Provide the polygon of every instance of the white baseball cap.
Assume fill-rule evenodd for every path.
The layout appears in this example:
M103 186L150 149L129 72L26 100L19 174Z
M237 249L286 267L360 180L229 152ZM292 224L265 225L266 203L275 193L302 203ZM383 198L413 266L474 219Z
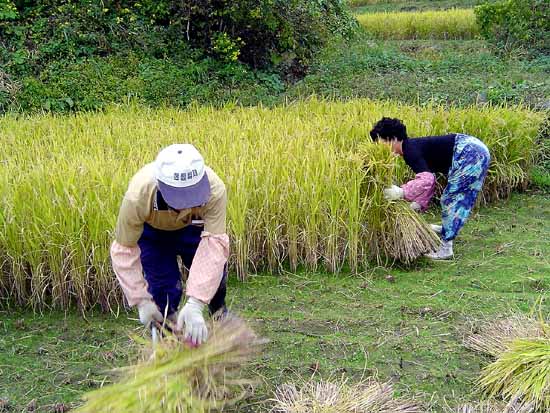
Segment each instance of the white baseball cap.
M169 206L175 209L185 209L200 206L206 204L210 196L210 184L205 169L204 159L195 147L190 144L173 144L161 150L157 156L155 161L158 185L161 195Z

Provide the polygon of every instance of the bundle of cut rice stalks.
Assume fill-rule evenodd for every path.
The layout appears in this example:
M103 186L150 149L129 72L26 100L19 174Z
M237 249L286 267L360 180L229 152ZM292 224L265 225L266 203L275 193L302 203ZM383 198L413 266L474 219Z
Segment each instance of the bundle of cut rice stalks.
M474 404L469 404L462 406L456 410L453 411L453 413L533 413L534 409L532 405L528 404L520 403L516 400L513 400L506 404L498 402L482 402Z
M516 314L497 320L488 320L484 322L476 328L476 332L467 335L464 341L465 346L470 349L477 352L494 357L497 357L509 348L510 344L516 339L539 338L544 337L544 323L533 317L522 314Z
M510 403L518 411L525 412L536 411L545 412L550 411L550 327L540 315L539 319L532 317L518 314L496 321L487 321L480 327L476 333L468 336L465 340L466 346L473 350L496 358L496 360L483 369L479 383L482 390L487 397L492 398L498 397Z
M499 356L497 360L483 369L481 378L479 382L486 395L490 397L500 396L505 400L519 399L523 405L529 405L534 406L534 411L545 412L550 412L550 336L544 338L532 339L517 339L512 342L507 350Z
M402 398L394 398L392 385L388 383L379 383L371 378L350 386L344 378L337 381L307 381L300 389L294 384L284 384L278 387L275 394L273 411L281 413L402 413L420 413L419 408L412 402Z
M120 369L118 382L88 393L84 397L86 403L75 411L79 413L95 413L99 412L122 413L133 412L162 413L199 413L217 411L240 400L248 393L253 381L242 377L240 371L243 366L259 349L262 342L240 319L234 318L212 325L209 341L197 348L191 348L183 342L181 336L168 333L154 345L148 341L144 343L143 359L134 365Z
M421 216L410 208L410 203L401 200L395 201L389 201L384 198L383 190L388 187L404 180L404 168L398 164L398 159L387 144L369 142L361 145L358 150L359 156L363 159L364 171L361 196L365 204L362 208L367 225L366 236L371 256L379 260L384 257L405 263L410 263L425 253L436 250L440 244L440 240Z

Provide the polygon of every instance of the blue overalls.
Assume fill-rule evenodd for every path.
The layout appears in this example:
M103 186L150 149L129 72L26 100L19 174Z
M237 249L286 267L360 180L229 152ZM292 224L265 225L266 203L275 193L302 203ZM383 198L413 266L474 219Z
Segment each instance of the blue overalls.
M178 230L169 231L156 229L145 222L143 232L138 242L141 252L140 256L145 278L148 284L148 290L159 309L163 314L170 315L176 312L181 299L183 290L182 283L182 276L178 264L177 256L180 256L186 269L191 269L192 262L200 242L203 229L203 224L192 224ZM225 310L225 303L227 276L227 266L226 264L220 285L209 305L210 315L221 309ZM168 207L157 191L157 205L160 210Z

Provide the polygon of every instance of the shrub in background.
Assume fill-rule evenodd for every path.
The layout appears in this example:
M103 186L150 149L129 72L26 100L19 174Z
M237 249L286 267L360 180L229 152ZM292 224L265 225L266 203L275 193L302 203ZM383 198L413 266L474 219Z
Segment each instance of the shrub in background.
M209 71L227 74L237 65L241 64L246 69L260 69L279 74L291 80L303 76L312 56L330 39L336 36L350 37L357 24L344 0L321 0L313 2L306 0L141 0L105 0L100 2L92 0L0 0L0 67L12 79L22 84L23 97L0 88L0 111L6 110L14 100L21 101L18 109L43 108L54 110L72 110L81 108L97 108L108 102L120 102L120 91L115 90L116 99L100 101L99 105L94 102L96 96L86 96L87 102L78 105L79 98L71 95L75 90L62 87L64 82L73 82L69 72L87 71L89 59L96 61L107 58L144 60L149 62L154 59L166 60L171 64L170 73L195 63L204 67L205 60ZM131 61L130 67L115 74L120 75L123 84L128 78L123 74L131 69ZM242 79L237 75L226 82L231 86ZM83 88L94 91L96 86L91 82ZM194 79L193 85L209 83ZM29 93L35 102L29 106ZM96 65L106 69L103 61ZM167 103L173 103L174 98L169 98ZM78 82L85 83L86 76ZM113 69L121 69L116 63Z
M508 52L515 49L521 48L529 54L548 54L550 50L550 2L546 0L505 0L496 2L486 3L475 8L475 12L482 36L494 44L497 48Z

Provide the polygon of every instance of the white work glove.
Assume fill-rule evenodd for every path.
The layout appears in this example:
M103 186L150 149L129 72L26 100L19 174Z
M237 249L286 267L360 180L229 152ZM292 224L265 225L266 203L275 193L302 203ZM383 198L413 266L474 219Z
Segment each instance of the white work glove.
M391 201L394 200L402 199L404 197L404 193L403 189L398 186L394 185L391 186L391 187L384 189L384 198Z
M184 340L189 341L193 346L197 346L205 342L208 336L208 332L204 318L202 313L205 306L205 304L199 300L192 297L189 297L186 303L178 315L177 328L180 332L185 325Z
M414 201L410 203L410 208L414 211L418 212L421 211L421 205Z
M152 321L157 321L161 323L163 322L163 315L159 310L157 305L151 300L143 300L138 306L139 318L141 323L145 326L149 326Z

